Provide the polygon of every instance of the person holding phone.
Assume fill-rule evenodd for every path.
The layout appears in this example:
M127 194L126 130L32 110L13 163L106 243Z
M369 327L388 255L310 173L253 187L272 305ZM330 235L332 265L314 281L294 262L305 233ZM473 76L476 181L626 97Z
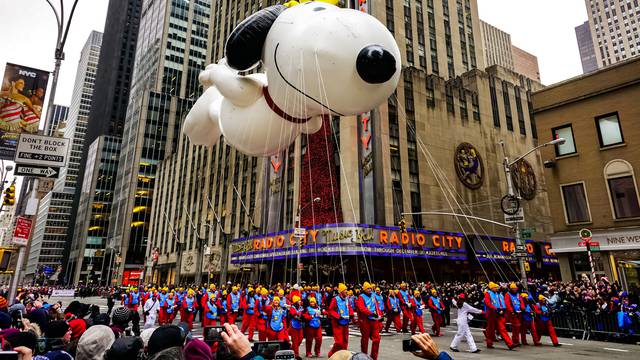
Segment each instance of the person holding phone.
M320 351L322 344L322 329L321 322L322 310L319 306L315 298L309 298L309 306L305 309L304 316L306 323L305 330L304 328L306 343L305 342L306 352L306 356L307 358L311 357L311 351L314 340L315 342L314 352L316 357L320 357Z

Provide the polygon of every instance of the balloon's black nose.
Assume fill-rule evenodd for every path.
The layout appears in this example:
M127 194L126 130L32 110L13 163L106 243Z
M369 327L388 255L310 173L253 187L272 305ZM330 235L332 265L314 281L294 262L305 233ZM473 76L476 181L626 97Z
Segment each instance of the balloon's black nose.
M376 84L383 83L392 78L396 71L396 60L392 54L379 45L371 45L362 49L358 55L356 63L357 72L362 79L367 83Z

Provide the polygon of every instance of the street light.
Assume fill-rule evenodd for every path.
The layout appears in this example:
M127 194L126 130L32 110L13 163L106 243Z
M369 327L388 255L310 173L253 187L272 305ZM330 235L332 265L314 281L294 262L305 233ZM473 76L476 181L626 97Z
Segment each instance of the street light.
M301 271L300 267L301 255L301 246L302 242L300 237L298 240L298 249L296 259L296 281L299 285L301 281ZM314 203L317 203L321 201L321 197L315 197L311 203L309 203L302 207L298 203L297 220L297 228L301 228L301 211L305 209L308 206Z
M567 141L563 138L558 138L535 147L515 159L511 162L506 153L504 141L499 142L502 147L504 155L503 166L507 183L508 196L515 197L515 193L511 173L511 166L521 160L528 155L541 148L551 145L562 145ZM516 249L515 254L517 256L520 270L521 280L522 286L526 288L527 284L527 278L525 264L525 257L521 256L524 246L521 239L519 229L519 223L515 222L514 230L515 232Z

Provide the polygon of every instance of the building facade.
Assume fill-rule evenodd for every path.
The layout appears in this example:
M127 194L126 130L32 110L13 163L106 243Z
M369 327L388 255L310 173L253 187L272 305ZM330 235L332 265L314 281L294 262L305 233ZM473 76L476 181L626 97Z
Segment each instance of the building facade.
M48 124L48 128L54 130L47 130L46 134L47 133L56 134L61 124L65 123L68 117L69 107L61 105L53 104L53 113L50 124Z
M82 186L77 186L72 209L71 227L75 231L68 231L68 245L65 251L65 263L70 264L66 269L68 279L87 279L87 263L93 268L100 266L107 246L108 219L113 199L117 162L109 156L104 157L100 154L111 153L114 147L119 148L125 121L134 64L141 10L142 0L110 1L107 15L91 110L88 121L88 127L81 162L83 164L78 175L78 181ZM90 257L84 256L88 237L92 243ZM108 283L107 277L99 272L94 272L103 282ZM99 192L93 198L86 193L89 188ZM92 171L92 179L85 181L85 171ZM89 221L86 216L99 217ZM89 276L89 280L97 280L96 276ZM106 211L106 218L101 217ZM82 223L75 223L80 218Z
M533 94L534 113L542 136L557 136L567 139L564 145L544 150L543 159L553 166L545 170L551 212L555 233L550 237L553 247L560 260L562 280L566 281L590 275L591 269L585 248L578 245L581 240L579 230L586 228L593 232L593 241L600 242L600 251L594 253L595 270L598 277L606 275L610 280L618 281L627 288L637 288L640 284L640 240L640 208L635 170L640 167L639 155L640 147L636 136L640 131L636 120L640 114L637 100L640 95L640 59L631 59L591 73L557 84Z
M541 81L537 57L534 55L512 44L511 39L511 35L490 24L480 20L481 26L482 41L486 66L498 65L523 75L538 82Z
M585 0L585 4L587 8L589 28L596 57L598 68L611 65L637 55L640 53L640 1L636 0L613 0L607 1L589 0Z
M63 264L64 252L67 242L67 232L74 230L70 226L72 204L76 188L87 126L88 117L90 112L102 37L102 33L92 30L82 49L76 75L68 117L64 127L63 137L70 139L70 150L68 156L67 166L60 169L59 178L54 182L53 190L40 200L29 252L25 274L27 280L32 279L36 275L36 270L46 266L52 266L56 267Z
M210 149L193 145L180 133L175 152L159 163L153 194L146 273L149 281L161 283L199 282L207 277L218 280L225 239L233 239L230 248L230 274L235 279L290 282L296 269L295 258L301 252L304 280L327 281L334 277L356 281L363 278L427 280L456 278L471 279L493 277L516 278L510 255L514 235L501 227L457 217L418 213L434 210L470 214L504 222L499 200L507 192L502 167L501 140L509 154L518 156L538 144L537 127L531 115L530 93L542 85L501 66L484 67L476 1L448 0L349 2L352 7L362 6L385 25L394 35L402 52L403 77L394 96L369 114L326 120L318 133L298 138L285 152L269 158L249 158L221 142ZM532 156L518 166L518 182L527 216L525 226L533 229L527 247L531 272L548 273L557 271L554 258L548 254L548 244L538 243L551 228L540 157ZM259 7L256 1L220 1L212 8L213 37L209 63L221 59L224 40L236 24ZM308 243L298 250L292 228L297 227L297 213ZM415 249L402 250L397 241L418 243ZM401 235L397 225L404 218L410 234Z
M576 27L575 28L576 37L578 45L582 68L584 74L594 71L598 69L598 64L592 37L591 36L589 21L587 21L582 24Z

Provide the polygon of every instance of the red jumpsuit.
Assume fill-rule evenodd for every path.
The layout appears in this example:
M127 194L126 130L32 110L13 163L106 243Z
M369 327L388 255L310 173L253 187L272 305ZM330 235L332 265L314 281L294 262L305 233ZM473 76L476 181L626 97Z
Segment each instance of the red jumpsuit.
M175 297L167 296L164 307L163 307L162 311L164 314L164 320L165 324L172 324L172 323L176 316L176 314L180 306L177 301Z
M271 302L268 296L262 296L258 301L258 310L257 329L258 333L259 341L267 341L267 323L268 317L267 310Z
M227 322L232 325L235 324L238 315L240 310L240 294L233 292L227 295L227 310L228 308L227 317Z
M541 345L539 336L536 328L535 319L535 314L537 311L537 307L533 304L529 304L525 303L524 309L522 315L522 324L520 336L521 336L521 343L528 346L526 338L527 330L529 330L532 336L534 345L538 346Z
M522 323L522 310L524 306L522 299L518 293L507 292L504 296L508 315L512 330L512 340L514 345L520 345L520 338Z
M196 310L197 305L197 301L195 297L191 297L187 296L182 302L182 306L180 312L182 322L186 322L191 330L193 329L193 324L194 314Z
M416 327L421 333L425 333L423 322L423 318L422 304L420 298L411 297L410 301L411 300L413 312L413 320L411 324L411 335L415 334ZM435 322L434 325L435 327Z
M241 303L241 307L243 310L243 315L241 329L242 333L248 332L248 337L250 341L253 340L255 328L256 328L258 308L258 302L254 295L248 295L243 298Z
M212 326L216 326L218 318L218 304L215 298L210 298L209 301L205 302L202 308L204 312L203 321L203 327Z
M436 296L429 296L428 305L434 323L432 327L432 330L435 336L441 336L440 328L442 324L443 320L442 315L442 311L444 311L444 305L442 301Z
M409 299L410 295L407 290L400 290L399 297L401 305L402 313L402 332L406 333L409 325L409 323L413 321L413 312L411 308L411 303Z
M385 327L385 331L389 330L391 323L393 323L397 332L401 332L401 323L400 314L401 310L400 305L400 301L396 295L390 295L386 301L387 319Z
M495 334L497 330L504 341L509 348L513 348L514 346L508 333L505 326L506 322L504 314L506 310L506 306L503 295L489 290L485 294L484 304L486 309L487 323L485 336L488 348L493 348L493 344L495 340Z
M546 304L539 303L536 308L536 312L538 315L536 322L538 329L538 333L541 338L543 332L547 332L554 346L558 346L559 343L553 326L549 316L550 310Z
M294 352L296 359L299 355L299 347L302 342L303 338L303 307L297 304L290 306L289 311L290 325L289 330L289 334L291 338L291 345Z
M311 357L312 344L315 339L315 345L314 350L316 357L320 357L320 351L322 343L322 329L320 317L321 317L322 311L319 307L315 307L309 306L306 310L303 315L304 319L307 323L305 329L304 328L306 343L305 342L306 350L306 358Z
M353 311L346 296L344 297L338 295L332 299L327 313L331 320L334 339L334 343L327 356L330 357L336 352L342 350L346 350L348 347L349 331L349 320L353 315Z
M369 294L364 293L357 298L355 303L360 321L361 337L361 352L365 353L369 353L368 349L369 339L372 343L370 355L373 360L377 360L379 351L380 339L380 319L382 319L382 312L377 302L376 296L373 293Z
M286 321L287 311L280 306L276 307L278 308L269 306L267 309L268 318L267 323L267 341L289 341L289 337L287 329L287 325Z

